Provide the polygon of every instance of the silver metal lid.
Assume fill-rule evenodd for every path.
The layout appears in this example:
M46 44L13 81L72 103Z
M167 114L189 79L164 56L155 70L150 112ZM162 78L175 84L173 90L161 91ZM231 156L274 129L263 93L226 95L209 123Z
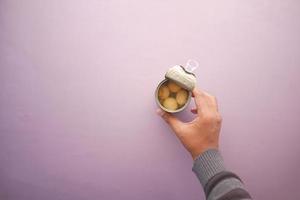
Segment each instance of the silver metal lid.
M196 79L195 75L191 72L187 70L183 67L179 65L177 65L175 66L170 68L167 72L165 76L166 78L171 80L175 82L184 88L190 91L192 91L196 85Z

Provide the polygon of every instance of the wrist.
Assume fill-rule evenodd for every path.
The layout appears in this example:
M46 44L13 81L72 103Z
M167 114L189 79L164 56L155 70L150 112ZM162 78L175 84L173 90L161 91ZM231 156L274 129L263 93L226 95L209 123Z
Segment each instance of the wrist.
M198 148L192 151L190 151L191 157L192 155L193 160L196 160L197 158L198 157L208 150L218 150L219 148L218 144L214 144L216 145L207 145L203 147Z

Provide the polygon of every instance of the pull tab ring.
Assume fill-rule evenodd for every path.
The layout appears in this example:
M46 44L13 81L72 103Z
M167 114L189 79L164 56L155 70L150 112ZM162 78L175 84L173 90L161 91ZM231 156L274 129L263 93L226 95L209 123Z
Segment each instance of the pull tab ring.
M185 68L188 72L192 73L194 71L198 68L199 64L196 60L189 59L186 64Z

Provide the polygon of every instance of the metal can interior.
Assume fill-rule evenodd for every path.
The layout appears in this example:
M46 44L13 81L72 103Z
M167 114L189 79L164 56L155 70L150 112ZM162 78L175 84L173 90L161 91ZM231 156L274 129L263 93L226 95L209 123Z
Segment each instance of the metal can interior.
M189 105L191 98L192 94L191 91L187 90L188 91L188 95L187 100L185 104L185 105L180 108L176 110L170 110L166 108L160 103L158 95L159 89L162 85L168 81L170 80L168 79L164 79L164 80L160 82L156 89L155 94L155 100L158 106L163 110L170 113L177 113L182 111Z

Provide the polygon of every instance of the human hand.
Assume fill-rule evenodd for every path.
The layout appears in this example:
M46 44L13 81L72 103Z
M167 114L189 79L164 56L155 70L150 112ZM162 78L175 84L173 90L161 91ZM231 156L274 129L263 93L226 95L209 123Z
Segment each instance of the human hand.
M219 134L220 132L222 119L220 114L218 111L218 107L217 102L215 97L205 92L195 88L193 91L193 95L196 107L196 108L191 110L192 113L197 114L196 118L190 122L185 123L176 118L175 116L160 109L157 110L157 112L170 126L177 137L188 151L189 151L193 159L194 159L206 150L209 149L218 149L219 141Z

